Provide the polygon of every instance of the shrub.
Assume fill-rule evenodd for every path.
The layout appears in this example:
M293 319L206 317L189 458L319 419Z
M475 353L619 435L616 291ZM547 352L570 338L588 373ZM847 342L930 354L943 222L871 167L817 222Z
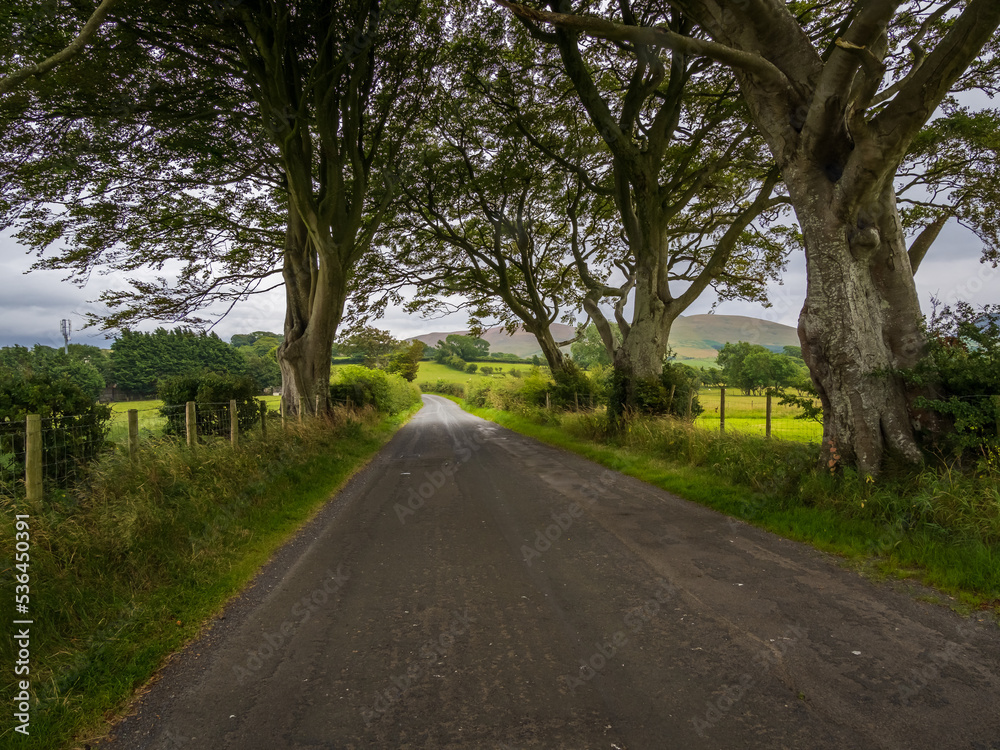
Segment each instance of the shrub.
M396 374L391 374L357 365L348 365L340 369L330 387L330 399L336 402L348 402L356 406L371 406L380 412L392 414L400 412L419 402L420 388Z
M111 407L96 403L95 398L73 380L46 372L34 372L29 375L0 367L0 433L3 447L8 454L7 465L18 474L26 459L25 433L23 423L27 414L39 414L43 420L42 441L42 458L43 472L47 478L61 481L67 478L73 467L94 460L104 449L112 412Z
M167 378L159 382L158 397L165 402L160 412L167 418L165 434L184 435L186 428L184 406L189 400L196 403L198 429L199 435L229 436L231 428L228 406L231 400L236 400L239 429L244 432L253 429L259 416L258 387L254 378L248 375L236 375L207 373L200 375L183 375Z
M1000 306L988 307L978 311L965 303L960 303L953 308L945 307L939 313L936 308L927 326L929 344L925 357L915 368L902 373L904 378L915 385L931 388L936 395L918 397L914 405L940 415L952 426L945 434L922 434L925 444L935 452L979 461L1000 448L998 429L1000 422Z
M629 389L631 389L631 403L639 413L654 415L670 415L680 417L687 417L690 398L691 416L696 417L703 409L696 396L700 380L699 373L693 368L679 363L666 363L659 378L631 379L625 378L620 371L616 370L611 375L610 399L614 405L629 403Z
M471 382L466 390L464 397L466 402L474 406L485 407L490 404L490 396L491 390L495 387L491 380L484 379L480 379Z
M467 363L460 357L454 354L449 354L442 359L444 365L462 372L466 372Z
M551 392L552 401L554 406L566 408L575 406L578 399L585 404L593 392L593 385L585 372L571 364L568 370L554 374Z
M580 406L588 404L592 394L598 402L602 398L605 387L602 369L597 371L597 377L592 377L578 368L555 379L548 377L548 371L535 367L525 374L509 379L484 379L471 383L466 390L466 400L470 405L529 413L546 406L546 394L550 395L549 402L554 409L575 407L578 395Z
M664 367L661 376L661 380L666 396L666 403L663 413L693 419L703 412L703 408L697 396L698 389L701 382L700 372L687 365L676 363L667 363Z

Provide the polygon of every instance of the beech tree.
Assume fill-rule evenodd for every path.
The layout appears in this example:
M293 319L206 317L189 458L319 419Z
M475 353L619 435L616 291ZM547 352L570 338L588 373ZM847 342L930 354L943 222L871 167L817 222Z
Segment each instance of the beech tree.
M996 265L1000 259L1000 154L1000 113L992 109L976 111L947 99L942 105L942 114L926 126L914 139L897 175L897 194L904 231L913 237L907 248L911 270L916 274L922 262L949 221L954 220L974 232L983 244L983 261Z
M601 222L588 222L582 229L568 217L567 176L552 169L516 130L510 130L479 91L457 84L437 98L434 122L420 131L419 146L406 159L407 181L399 184L405 201L397 216L388 253L396 262L385 259L378 283L416 284L416 295L406 306L411 310L437 311L454 306L450 300L468 309L473 330L480 330L487 319L501 322L510 332L520 326L535 337L555 378L569 374L573 366L560 349L571 341L556 341L550 325L579 309L583 293L571 251L571 232L577 232L576 241L604 249Z
M16 194L4 197L5 223L20 226L20 238L41 251L62 237L71 244L42 261L46 267L64 267L84 279L95 268L129 272L181 262L180 281L133 279L133 289L108 300L120 309L100 322L123 326L145 316L190 321L207 303L235 301L274 285L269 280L279 275L287 297L284 336L279 352L284 391L295 403L327 404L331 349L357 262L371 246L395 189L388 168L422 98L426 75L438 51L439 6L407 0L382 6L377 0L333 2L245 2L147 3L112 12L106 40L92 49L106 63L101 78L52 74L18 101L45 126L22 128L3 160ZM65 157L58 161L38 143L48 141ZM67 130L73 138L61 149Z
M557 24L549 31L540 24L564 17L500 1L514 11L534 40L552 51L554 59L545 58L545 70L559 67L592 131L598 135L608 158L596 173L578 157L572 144L567 148L555 137L534 130L530 111L513 99L510 105L519 126L541 150L593 192L605 190L614 201L628 252L620 259L625 282L608 285L578 256L579 273L588 291L583 304L613 357L617 385L611 403L613 413L638 404L637 394L652 382L660 383L671 323L712 285L725 294L761 296L766 277L782 266L783 245L754 227L755 220L786 202L776 187L780 181L750 127L739 122L741 104L734 79L724 69L681 49L669 50L669 60L661 60L662 43L640 41L628 44L583 42L577 33ZM617 8L625 22L651 28L661 23L683 38L691 30L692 22L678 10L624 0ZM611 299L622 340L616 340L601 301ZM630 321L623 314L628 301L634 306Z
M649 45L724 63L734 72L757 128L766 140L790 193L806 247L807 297L798 323L803 353L824 408L824 461L854 465L862 472L877 474L889 457L913 464L923 461L914 430L934 426L912 406L914 395L894 371L914 366L924 351L920 309L893 180L910 146L952 90L977 86L995 88L1000 4L992 0L932 3L873 0L791 4L774 0L665 0L666 4L694 22L707 39L677 27L652 28L590 16L544 12L499 1L533 22L554 23L564 34L581 33L622 44Z
M44 27L58 26L56 3L43 3L30 8L25 7L5 9L0 16L0 32L8 31L9 48L14 54L10 56L5 55L0 70L9 69L0 79L0 96L6 93L30 78L44 75L58 66L71 60L84 51L110 12L122 0L101 0L75 36L63 46L63 40L54 41L47 39L45 46L49 47L46 58L30 63L25 58L25 52L32 52L35 45L22 38L19 33L34 35L52 30ZM15 13L21 16L15 21L9 16ZM57 38L61 35L56 31Z

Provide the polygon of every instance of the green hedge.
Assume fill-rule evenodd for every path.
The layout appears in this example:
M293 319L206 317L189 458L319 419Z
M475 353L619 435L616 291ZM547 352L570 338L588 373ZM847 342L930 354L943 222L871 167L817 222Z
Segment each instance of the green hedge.
M425 393L434 393L452 396L460 398L465 398L465 389L462 384L449 382L440 379L434 382L426 381L419 384L421 391Z
M420 388L415 384L409 382L399 375L358 365L348 365L339 369L330 386L330 397L332 402L346 402L356 406L371 406L380 412L391 414L400 413L420 401Z
M248 375L227 375L210 373L201 375L182 375L161 380L157 394L164 402L161 412L167 419L166 434L182 435L186 431L184 405L190 401L196 402L198 429L199 435L229 436L231 427L228 404L232 400L236 400L239 429L245 432L254 428L259 417L258 388L256 381Z

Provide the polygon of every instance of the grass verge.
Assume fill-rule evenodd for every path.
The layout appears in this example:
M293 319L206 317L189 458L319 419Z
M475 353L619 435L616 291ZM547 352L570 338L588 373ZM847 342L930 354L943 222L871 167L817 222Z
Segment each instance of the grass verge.
M121 449L98 463L90 472L86 485L30 508L23 500L3 508L2 539L14 540L14 513L29 514L31 542L31 723L28 737L16 733L9 719L0 730L0 746L53 749L75 747L80 741L102 734L108 717L123 709L138 687L146 683L168 656L196 636L205 621L214 615L344 482L368 461L417 407L401 415L386 417L369 410L337 410L329 421L309 421L246 439L235 451L226 440L212 440L191 451L171 441L147 441L133 463ZM2 694L10 701L16 693L13 674L5 669ZM13 663L12 640L6 637L0 650L5 664ZM8 571L13 553L4 549Z
M987 611L1000 621L1000 494L996 475L970 477L929 470L917 476L891 479L877 485L851 475L835 477L815 470L818 447L739 435L719 435L671 420L636 420L621 434L607 434L600 415L557 414L527 410L521 413L471 407L453 398L469 412L546 443L572 451L598 463L786 537L846 558L850 565L872 576L916 579L956 597L961 608Z

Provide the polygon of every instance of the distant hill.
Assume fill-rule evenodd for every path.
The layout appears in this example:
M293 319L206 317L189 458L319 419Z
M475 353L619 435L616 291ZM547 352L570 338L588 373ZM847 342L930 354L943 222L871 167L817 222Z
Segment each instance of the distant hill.
M498 326L486 330L480 337L490 343L490 351L514 354L520 357L531 357L536 354L541 355L541 350L533 334L528 333L522 329L517 330L513 335L507 334L504 328ZM434 332L413 337L430 346L436 346L439 340L445 340L447 336L452 334L469 335L470 331ZM574 336L575 328L570 325L556 323L551 328L556 341L561 341L570 339Z
M704 314L680 317L674 324L671 331L670 344L678 360L714 358L719 350L728 342L734 343L740 341L761 345L778 352L785 346L800 346L796 328L766 320L744 316Z
M798 331L793 327L753 317L711 314L703 315L682 316L674 323L670 338L670 344L678 361L713 359L725 343L742 341L762 345L778 352L785 346L799 346ZM490 351L510 353L522 357L529 357L542 353L534 336L522 330L510 335L501 327L494 327L486 331L481 337L492 345ZM435 347L438 340L444 340L451 334L469 335L468 331L431 332L413 338ZM574 334L574 326L555 323L552 327L556 341L570 339Z

